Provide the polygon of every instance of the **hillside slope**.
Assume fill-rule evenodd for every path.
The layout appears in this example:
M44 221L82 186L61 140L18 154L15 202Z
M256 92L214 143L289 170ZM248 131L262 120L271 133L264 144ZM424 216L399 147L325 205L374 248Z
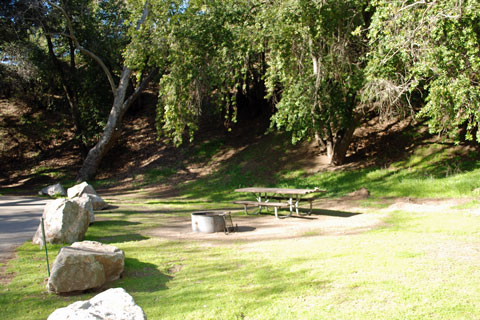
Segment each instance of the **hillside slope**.
M268 133L268 122L259 119L239 123L230 133L223 129L203 126L192 143L187 143L178 148L158 138L155 126L155 96L148 92L128 113L125 120L123 133L118 144L112 149L101 165L95 182L98 188L121 190L141 187L172 189L181 183L207 177L212 181L234 179L233 184L252 183L275 184L279 173L298 170L311 174L316 172L371 167L388 167L391 163L406 158L419 147L429 144L437 140L428 134L424 126L409 119L380 122L378 117L372 117L356 130L354 140L347 154L346 164L339 167L330 167L321 151L314 143L307 142L291 145L288 134ZM71 185L82 160L78 151L71 142L72 135L71 126L61 115L43 113L17 101L1 100L0 105L0 165L4 168L0 172L1 193L21 193L34 194L43 186L58 182L67 186ZM447 148L455 148L466 154L472 147L456 147L446 142ZM228 176L221 173L229 172Z

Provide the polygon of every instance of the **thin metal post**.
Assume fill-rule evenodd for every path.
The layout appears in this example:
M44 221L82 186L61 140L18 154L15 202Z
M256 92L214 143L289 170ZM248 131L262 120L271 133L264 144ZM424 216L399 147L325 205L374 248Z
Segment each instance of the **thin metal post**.
M48 254L46 238L45 233L44 223L44 219L42 216L41 221L41 225L43 238L43 242L45 249L46 258L47 266L48 275L50 278L50 272L49 263Z

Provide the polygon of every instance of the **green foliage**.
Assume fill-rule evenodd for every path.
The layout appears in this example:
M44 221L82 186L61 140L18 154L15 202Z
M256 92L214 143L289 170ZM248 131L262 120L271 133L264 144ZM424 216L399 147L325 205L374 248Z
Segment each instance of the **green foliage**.
M236 120L238 98L253 88L268 95L274 111L270 127L291 132L293 142L315 136L328 147L333 145L362 119L361 107L374 106L389 116L408 111L428 120L431 132L452 135L457 141L478 139L480 89L478 75L480 71L480 4L474 0L417 1L357 0L352 1L260 0L223 1L217 0L167 1L119 0L111 1L70 0L52 2L61 6L71 18L73 32L81 45L101 57L117 78L123 64L134 70L134 84L142 80L145 70L153 66L160 69L157 125L159 133L168 137L177 145L187 138L191 140L201 121L210 125L223 124L229 128ZM60 10L41 1L32 4L24 0L15 0L10 5L1 4L0 24L6 31L0 36L2 60L14 62L0 65L4 94L19 88L36 98L40 97L48 112L69 111L77 128L76 139L88 146L96 141L111 105L110 87L97 63L74 48L72 39L66 35L67 23ZM139 25L145 6L149 13L143 24Z
M41 106L48 107L52 105L52 95L57 91L48 84L52 77L48 73L52 70L52 65L45 51L38 40L36 35L25 35L25 38L15 38L4 42L0 42L0 61L4 62L0 64L0 81L1 85L0 90L0 95L7 97L7 98L14 97L33 104L40 104Z
M181 144L186 132L191 140L198 126L198 120L203 117L212 123L228 123L235 121L236 111L235 94L240 91L256 58L255 45L252 41L254 15L250 15L249 1L189 1L186 9L177 3L168 27L168 36L165 40L168 47L168 59L165 74L159 82L158 127L159 131L171 138L176 145Z
M208 121L211 125L222 123L228 127L236 120L238 96L246 92L253 86L263 91L266 84L267 96L277 109L272 119L272 127L283 128L293 133L293 142L316 135L333 145L342 139L346 130L357 125L358 90L362 87L365 48L365 30L369 22L365 13L367 1L336 1L316 2L295 0L266 2L258 1L211 1L171 2L169 23L153 31L151 41L156 52L153 59L161 60L164 73L159 82L159 98L157 118L157 127L160 134L165 134L178 146L187 136L191 141L201 119ZM154 7L153 22L165 14L165 6ZM141 50L139 45L128 54L134 61L139 52L148 52L152 49Z
M72 30L80 45L99 56L111 70L114 77L119 77L123 63L122 51L130 41L129 30L133 26L128 22L132 13L128 11L127 3L121 0L107 1L76 0L52 1L50 6L45 0L31 3L21 0L11 2L10 10L5 11L6 18L16 22L12 27L16 31L17 37L10 37L0 45L0 53L10 61L8 68L14 70L21 80L27 79L27 95L23 94L22 99L31 95L43 105L46 113L57 112L70 114L71 123L75 126L75 139L82 147L88 147L95 143L105 124L105 120L112 105L112 92L104 72L97 62L89 56L79 52L70 36L65 16L55 5L61 6L72 22ZM21 84L20 80L15 81Z
M368 72L370 88L368 100L382 104L387 108L402 98L409 98L413 92L417 90L425 94L425 103L417 116L427 118L431 133L443 133L453 137L458 141L462 138L458 129L462 125L465 129L465 139L478 141L480 136L477 130L480 119L479 107L480 103L480 87L478 83L478 76L480 69L480 4L476 1L461 1L448 0L444 1L407 3L402 1L374 1L375 11L369 35L371 49Z
M167 30L168 61L165 74L160 81L159 103L157 123L160 132L169 135L177 145L181 143L186 132L191 139L201 117L207 116L210 122L235 122L237 94L243 92L260 77L264 80L270 97L277 110L272 119L272 125L292 132L294 142L319 132L321 138L332 140L341 135L345 128L354 125L354 110L357 106L357 91L362 87L362 78L365 32L357 31L368 26L362 14L366 7L366 1L328 1L322 3L298 0L265 2L249 1L189 1L187 7L173 6L173 15ZM164 35L165 27L158 32Z
M269 54L267 59L268 67L266 75L266 82L270 97L277 101L276 107L277 111L272 118L272 127L285 128L293 133L293 142L317 133L325 140L331 140L338 133L354 123L354 110L357 106L357 92L362 86L362 59L365 50L363 44L364 34L353 31L367 27L362 15L366 1L310 1L290 0L288 1L275 1L269 6L265 6L263 16L265 27L265 36L268 42Z

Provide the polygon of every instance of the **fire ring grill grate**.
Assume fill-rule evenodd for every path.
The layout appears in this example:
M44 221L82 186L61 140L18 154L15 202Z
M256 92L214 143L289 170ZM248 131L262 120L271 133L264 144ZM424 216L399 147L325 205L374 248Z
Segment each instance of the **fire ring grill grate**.
M210 233L219 232L223 232L227 233L237 231L237 226L234 226L231 216L229 212L220 212L208 211L206 212L195 212L191 214L192 220L192 231L195 232Z

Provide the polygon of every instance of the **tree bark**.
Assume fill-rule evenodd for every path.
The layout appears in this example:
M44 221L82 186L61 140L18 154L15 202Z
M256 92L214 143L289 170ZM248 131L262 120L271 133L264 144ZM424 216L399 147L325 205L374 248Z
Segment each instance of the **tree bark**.
M77 176L76 180L79 182L88 180L94 177L103 158L109 150L115 143L120 135L123 117L130 106L138 97L153 77L158 73L158 69L154 69L150 73L127 99L125 99L132 70L124 66L119 84L115 93L114 102L105 127L101 137L95 146L90 149Z
M341 165L345 163L346 153L351 142L353 138L353 134L355 130L356 126L351 124L341 135L334 138L328 141L326 145L327 147L327 154L329 161L330 165Z
M327 155L328 159L330 165L341 165L345 163L346 153L348 150L348 148L352 141L354 132L357 127L359 119L359 115L355 114L352 120L348 126L342 130L335 133L328 129L328 133L323 135L319 132L315 132L315 139L317 143L322 149L326 150Z

